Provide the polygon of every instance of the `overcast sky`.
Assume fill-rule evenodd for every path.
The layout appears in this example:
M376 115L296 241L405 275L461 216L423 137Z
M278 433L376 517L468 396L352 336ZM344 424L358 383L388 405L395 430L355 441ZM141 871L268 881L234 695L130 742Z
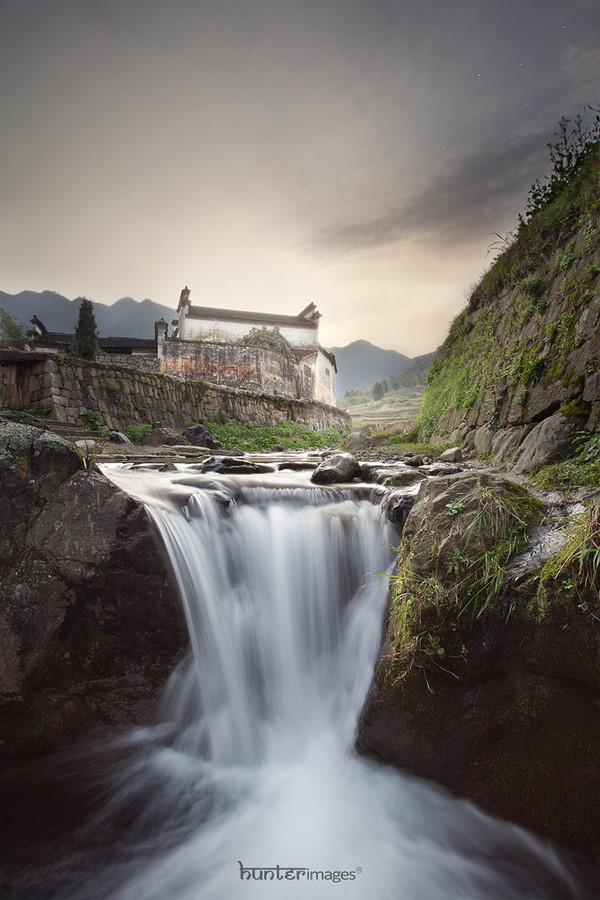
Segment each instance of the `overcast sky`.
M9 292L52 289L72 298L82 295L107 304L127 295L175 306L185 283L195 304L294 314L313 301L322 313L320 341L329 347L362 338L412 356L435 349L465 302L466 291L490 263L489 244L515 224L531 183L549 171L547 148L562 114L572 118L600 100L600 3L596 0L0 0L0 288Z

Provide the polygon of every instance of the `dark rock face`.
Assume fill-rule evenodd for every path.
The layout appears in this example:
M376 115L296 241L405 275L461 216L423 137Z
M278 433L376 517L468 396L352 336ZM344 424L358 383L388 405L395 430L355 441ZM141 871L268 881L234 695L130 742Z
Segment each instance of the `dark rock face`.
M458 681L433 666L417 674L392 698L384 676L394 653L388 645L358 723L357 750L441 784L481 805L485 809L526 827L562 845L598 856L599 842L598 742L600 733L597 717L598 691L578 680L563 677L558 666L546 674L530 664L532 633L511 627L499 638L502 623L488 621L470 643L468 669ZM518 645L526 638L525 648Z
M416 500L416 495L412 494L407 494L406 491L397 490L389 493L384 500L382 504L382 511L387 518L401 530L404 526L410 511L414 505Z
M339 453L330 457L323 462L316 468L311 477L311 481L318 484L323 484L346 483L352 481L354 477L360 476L361 472L361 467L355 457L348 453Z
M422 777L433 779L491 811L568 847L597 856L600 852L600 723L597 712L600 701L600 634L597 584L582 582L578 560L568 564L554 556L526 572L502 556L507 541L525 539L540 514L539 505L521 487L497 476L464 474L426 480L406 521L399 550L398 573L391 587L386 618L387 634L375 677L358 723L357 749ZM482 595L473 594L487 581L493 560L501 562L496 582Z
M77 453L67 441L40 429L0 421L0 484L3 500L0 515L1 586L0 591L0 723L3 754L25 754L62 746L92 726L150 721L156 692L188 642L183 617L149 519L143 507L111 484L101 474L82 470Z
M207 429L203 425L200 424L192 426L184 430L183 436L191 445L202 447L207 447L210 449L218 449L221 447L221 443L213 437Z

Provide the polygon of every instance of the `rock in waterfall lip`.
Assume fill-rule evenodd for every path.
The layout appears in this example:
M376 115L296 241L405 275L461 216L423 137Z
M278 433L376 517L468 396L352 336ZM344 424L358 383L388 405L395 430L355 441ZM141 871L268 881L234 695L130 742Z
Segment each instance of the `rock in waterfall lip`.
M313 473L311 479L314 483L323 484L331 484L352 482L355 478L360 477L361 473L360 465L356 457L349 453L342 452L330 457L319 464Z

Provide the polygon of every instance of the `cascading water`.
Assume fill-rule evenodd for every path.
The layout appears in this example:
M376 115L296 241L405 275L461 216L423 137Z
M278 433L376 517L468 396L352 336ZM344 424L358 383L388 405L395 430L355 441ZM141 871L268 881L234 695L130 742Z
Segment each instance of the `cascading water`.
M352 750L355 722L370 681L380 636L387 581L382 574L392 562L393 530L383 522L378 505L355 490L316 489L303 474L278 473L272 476L206 476L184 467L169 474L111 465L108 477L146 503L166 548L186 612L193 651L167 683L156 727L136 730L112 743L105 753L119 758L100 809L95 811L64 859L45 868L45 891L27 893L27 885L14 896L90 900L233 900L346 897L373 900L512 900L516 898L582 898L582 888L553 850L521 829L489 817L470 804L422 782L357 757Z

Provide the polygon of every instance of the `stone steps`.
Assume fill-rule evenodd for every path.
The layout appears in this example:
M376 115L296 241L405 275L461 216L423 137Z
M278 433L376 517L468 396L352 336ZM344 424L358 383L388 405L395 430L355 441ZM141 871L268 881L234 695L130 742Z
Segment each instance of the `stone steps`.
M64 437L79 439L93 439L98 440L102 438L102 434L99 430L86 429L72 423L67 423L49 419L43 419L39 421L49 430Z

